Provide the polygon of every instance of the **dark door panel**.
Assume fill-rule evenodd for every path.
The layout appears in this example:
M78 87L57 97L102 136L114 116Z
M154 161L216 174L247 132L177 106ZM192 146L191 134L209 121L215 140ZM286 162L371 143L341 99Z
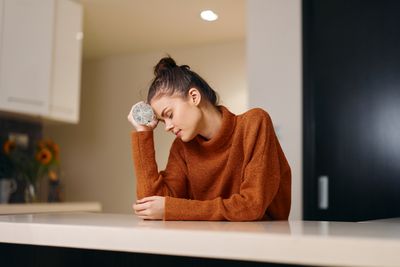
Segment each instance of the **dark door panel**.
M304 219L355 221L400 216L400 1L380 0L303 0L304 100ZM319 209L318 204L318 180L321 175L327 176L329 181L329 205L327 209Z

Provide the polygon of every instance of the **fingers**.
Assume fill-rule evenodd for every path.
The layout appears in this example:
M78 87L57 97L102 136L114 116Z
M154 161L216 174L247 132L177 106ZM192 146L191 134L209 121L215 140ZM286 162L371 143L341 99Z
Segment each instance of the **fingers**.
M144 203L149 201L153 201L161 197L157 196L149 196L151 197L147 197L140 199L138 199L136 203L138 204L140 203Z
M150 216L151 214L150 215L150 210L148 209L134 208L134 210L135 214L142 218L142 217L146 217L146 218Z
M146 125L142 125L136 122L131 114L128 114L127 119L134 127L137 131L151 131L155 129L156 128L158 124L158 120L154 120L148 124Z
M136 204L133 205L133 209L136 211L142 211L150 208L151 207L151 203L147 202L146 203Z
M157 127L159 121L156 119L147 124L147 126L153 129Z
M151 214L152 202L151 200L148 201L138 202L132 206L135 212L135 214L139 215L148 216Z
M163 218L164 208L164 199L166 198L159 196L149 196L151 197L147 197L137 200L136 203L132 205L132 207L136 215L141 218L147 220L160 220Z
M136 215L141 216L147 217L151 216L150 211L146 209L147 210L135 211L135 213Z
M150 210L151 203L147 202L148 203L132 205L134 206L135 213L138 217L142 219L149 220L156 219L152 213L151 208Z

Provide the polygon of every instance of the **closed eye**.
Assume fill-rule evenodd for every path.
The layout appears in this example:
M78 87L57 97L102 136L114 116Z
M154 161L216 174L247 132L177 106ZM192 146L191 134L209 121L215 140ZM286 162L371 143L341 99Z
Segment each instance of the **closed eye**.
M174 118L173 117L173 113L170 111L166 113L165 116L170 119Z

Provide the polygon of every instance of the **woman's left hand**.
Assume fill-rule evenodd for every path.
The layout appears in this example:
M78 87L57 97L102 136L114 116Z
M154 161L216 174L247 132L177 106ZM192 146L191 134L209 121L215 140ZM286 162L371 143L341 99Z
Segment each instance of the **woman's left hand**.
M149 197L146 197L137 201L136 204L133 204L133 208L135 212L139 217L143 219L154 220L162 220L164 216L165 197L157 196L153 196Z

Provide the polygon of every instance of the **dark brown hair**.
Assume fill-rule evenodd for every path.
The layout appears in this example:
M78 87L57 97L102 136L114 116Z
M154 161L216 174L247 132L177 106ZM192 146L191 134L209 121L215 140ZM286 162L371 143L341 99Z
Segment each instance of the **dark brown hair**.
M176 61L169 56L162 58L154 68L154 72L155 78L153 79L148 92L147 102L149 103L154 97L158 97L162 95L172 95L177 93L183 97L186 97L189 89L194 88L198 89L203 97L213 105L216 106L218 103L218 97L215 91L209 86L207 82L196 73L190 69L188 65L177 66Z

